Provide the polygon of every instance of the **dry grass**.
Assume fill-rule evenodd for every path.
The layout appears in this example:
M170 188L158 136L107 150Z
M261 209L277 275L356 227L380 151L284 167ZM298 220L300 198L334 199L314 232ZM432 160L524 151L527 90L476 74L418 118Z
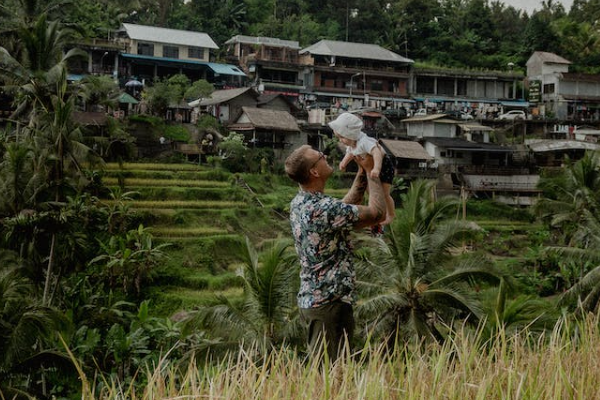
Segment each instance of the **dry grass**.
M137 380L144 383L143 388L121 387L118 382L112 382L99 393L84 393L84 397L96 399L264 399L456 399L597 399L600 379L600 337L597 318L591 318L586 322L574 327L560 322L553 331L545 336L535 337L525 334L509 337L500 331L491 345L483 345L481 335L471 332L460 332L441 346L407 348L389 357L384 357L382 347L367 347L348 360L333 368L326 362L322 365L309 365L292 351L279 350L260 362L254 354L242 351L236 356L217 365L208 366L192 362L183 366L181 373L166 357L159 364L140 372Z

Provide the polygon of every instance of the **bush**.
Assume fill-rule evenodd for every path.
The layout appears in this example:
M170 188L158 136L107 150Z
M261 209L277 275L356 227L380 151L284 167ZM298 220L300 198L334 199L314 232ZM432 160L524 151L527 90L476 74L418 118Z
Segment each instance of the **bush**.
M164 127L163 136L168 139L174 141L186 142L186 143L190 141L190 132L184 127L180 125L168 125Z
M523 208L515 207L490 200L471 200L467 202L467 216L484 217L487 219L499 219L504 220L508 219L518 221L535 222L535 216L528 211L530 210Z

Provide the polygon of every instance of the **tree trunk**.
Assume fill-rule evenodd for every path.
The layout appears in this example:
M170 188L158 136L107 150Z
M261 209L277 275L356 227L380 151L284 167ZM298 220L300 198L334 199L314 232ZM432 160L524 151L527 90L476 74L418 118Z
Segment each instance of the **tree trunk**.
M52 234L51 244L49 257L47 271L43 295L43 305L48 306L49 304L47 303L48 299L49 290L52 271L54 260L55 246L56 234Z

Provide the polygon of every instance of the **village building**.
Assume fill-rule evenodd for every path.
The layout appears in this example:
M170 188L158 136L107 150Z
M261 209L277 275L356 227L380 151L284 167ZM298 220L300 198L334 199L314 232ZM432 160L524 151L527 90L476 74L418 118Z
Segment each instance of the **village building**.
M302 132L297 123L296 119L289 113L284 111L264 109L249 107L242 107L242 114L231 124L226 127L231 131L235 131L244 135L245 141L249 147L258 148L269 148L273 150L277 160L283 161L292 150L306 143L307 139L306 134Z
M432 114L430 115L418 116L407 118L402 121L406 128L406 132L408 137L416 138L435 137L453 138L457 136L457 128L459 121L451 118L445 114Z
M280 94L286 97L292 103L297 104L301 92L304 88L303 77L304 66L299 63L299 42L268 37L260 37L237 35L225 42L226 48L226 61L239 66L248 76L251 85L256 87L261 94Z
M424 177L435 178L438 172L433 168L433 163L434 159L428 154L419 142L406 140L380 139L380 143L388 155L393 158L397 176L405 177L409 179L414 178L426 178Z
M423 108L429 113L433 113L445 111L463 111L479 119L492 118L509 110L516 109L527 110L529 103L524 100L524 94L522 84L524 77L522 73L511 71L474 71L462 69L414 68L411 75L410 88L410 94L416 102L415 108Z
M259 95L252 87L245 87L236 89L218 90L214 91L209 97L198 99L187 104L193 109L191 117L192 122L195 122L201 113L205 113L214 117L221 123L225 125L229 124L240 116L242 112L242 107L256 107Z
M527 79L529 87L535 89L532 103L536 105L536 113L542 116L573 122L600 121L600 75L596 74L570 73L569 68L571 62L553 53L537 51L532 54L527 63Z
M211 62L211 51L219 48L209 35L205 33L123 23L121 27L116 33L116 42L121 44L124 48L123 52L118 55L116 71L119 77L126 79L135 77L142 82L176 74L184 74L192 80L205 79L220 88L241 86L245 77L245 73L235 66Z
M314 104L328 104L335 108L348 110L365 107L378 108L392 108L406 105L410 106L414 101L409 98L410 69L414 61L374 44L353 43L329 40L322 40L310 46L300 50L300 63L306 67L303 78L305 89L299 101L307 106Z

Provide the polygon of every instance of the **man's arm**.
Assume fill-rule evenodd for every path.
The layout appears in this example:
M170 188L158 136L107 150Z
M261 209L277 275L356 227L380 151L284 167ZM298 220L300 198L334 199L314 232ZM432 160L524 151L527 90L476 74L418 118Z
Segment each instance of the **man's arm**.
M366 186L368 185L369 196L368 205L366 206L359 205L359 221L354 225L354 229L358 229L376 224L384 220L386 213L386 204L382 185L379 178L373 178L369 175L373 167L373 157L367 157L363 160L356 160L361 167L348 194L344 197L343 202L350 203L358 198L358 203L362 198Z
M344 203L351 204L355 204L359 205L363 202L364 194L367 188L367 179L366 179L364 170L359 164L359 169L356 175L352 185L348 192L342 200Z

